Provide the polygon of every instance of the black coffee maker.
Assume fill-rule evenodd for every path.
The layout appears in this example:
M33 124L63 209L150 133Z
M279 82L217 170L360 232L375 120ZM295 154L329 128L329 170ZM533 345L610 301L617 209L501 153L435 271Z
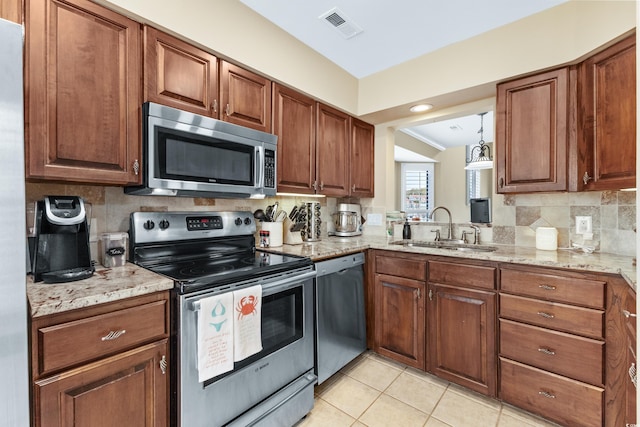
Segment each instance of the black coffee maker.
M58 283L80 280L92 276L94 271L91 260L89 241L89 230L84 202L79 196L45 196L44 200L37 201L35 227L36 232L32 260L32 271L35 282Z

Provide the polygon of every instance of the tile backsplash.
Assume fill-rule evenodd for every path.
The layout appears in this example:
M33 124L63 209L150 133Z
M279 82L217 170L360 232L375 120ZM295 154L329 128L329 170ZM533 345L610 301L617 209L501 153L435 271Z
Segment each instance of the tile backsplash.
M632 256L636 256L636 192L604 191L600 192L566 193L546 193L507 195L492 195L493 223L489 226L481 226L481 243L512 244L531 247L535 247L535 232L531 225L535 223L545 223L558 229L558 248L569 247L572 242L583 243L594 246L603 252ZM92 250L97 243L97 236L105 232L127 231L130 212L147 210L198 211L242 210L251 211L264 207L278 200L282 209L288 212L293 205L308 201L309 197L280 197L261 200L237 199L216 199L125 195L121 187L112 187L42 183L26 183L26 202L38 201L45 195L77 195L92 204ZM413 239L433 240L434 236L431 230L439 228L442 234L446 232L446 223L422 223L412 225ZM326 236L328 230L332 230L332 215L339 200L332 198L316 198L322 204L322 235ZM593 240L583 242L582 236L575 233L575 216L592 216ZM385 225L368 227L365 222L364 234L375 235L386 235ZM369 206L371 200L362 200L365 219L368 213L384 213L385 209ZM468 224L454 224L454 236L460 236L463 229L469 229ZM394 238L402 238L402 225L397 223L394 228Z

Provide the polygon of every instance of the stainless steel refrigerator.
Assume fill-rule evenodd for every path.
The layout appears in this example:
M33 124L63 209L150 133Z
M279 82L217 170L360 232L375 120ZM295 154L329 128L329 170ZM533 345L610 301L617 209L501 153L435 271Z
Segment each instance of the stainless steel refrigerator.
M23 80L22 76L23 48L23 35L22 26L0 19L0 106L0 224L1 228L0 233L0 425L21 427L29 425L29 402L28 341L26 283L26 232L24 154Z

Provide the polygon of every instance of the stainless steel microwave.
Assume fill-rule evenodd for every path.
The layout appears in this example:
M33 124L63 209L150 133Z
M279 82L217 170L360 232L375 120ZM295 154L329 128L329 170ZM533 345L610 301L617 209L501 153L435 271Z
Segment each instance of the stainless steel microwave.
M143 185L125 187L125 193L139 195L153 195L224 198L262 198L275 195L277 170L276 161L277 137L274 135L169 107L149 102L143 105Z

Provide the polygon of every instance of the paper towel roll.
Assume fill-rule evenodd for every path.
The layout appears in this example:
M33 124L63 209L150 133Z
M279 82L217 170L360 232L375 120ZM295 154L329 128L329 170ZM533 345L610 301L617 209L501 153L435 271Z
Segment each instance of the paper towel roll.
M543 250L557 250L557 229L553 227L538 227L536 230L536 249Z

